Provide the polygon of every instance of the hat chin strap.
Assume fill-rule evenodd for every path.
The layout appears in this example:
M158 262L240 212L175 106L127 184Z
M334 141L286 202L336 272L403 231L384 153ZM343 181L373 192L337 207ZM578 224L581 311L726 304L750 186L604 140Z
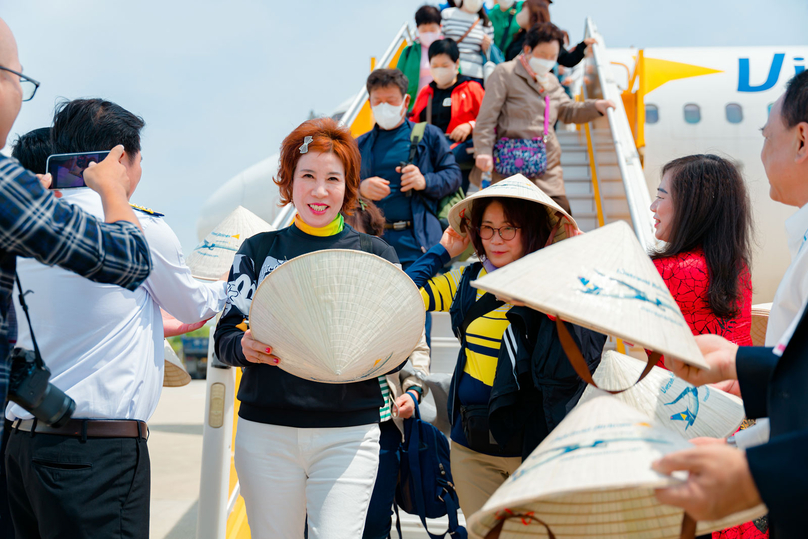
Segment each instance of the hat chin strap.
M547 533L549 539L556 539L556 537L550 528L549 525L536 517L533 512L519 513L513 513L510 509L505 509L501 514L497 514L495 518L499 521L485 536L485 539L499 539L506 521L514 519L519 519L523 525L527 526L534 522L538 523L544 527ZM680 535L680 539L695 539L696 525L696 521L685 512L683 519Z

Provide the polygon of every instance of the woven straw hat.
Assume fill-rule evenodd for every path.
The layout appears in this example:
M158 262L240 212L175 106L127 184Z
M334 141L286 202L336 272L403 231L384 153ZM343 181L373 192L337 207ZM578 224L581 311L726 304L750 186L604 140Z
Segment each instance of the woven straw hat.
M189 384L192 379L183 364L172 348L168 340L164 339L164 351L165 365L163 387L180 387Z
M624 392L614 395L617 399L650 416L661 426L674 430L686 439L702 437L724 438L735 432L744 419L744 409L741 399L712 387L705 386L697 388L674 376L672 372L655 366L644 379ZM635 358L612 351L606 351L593 377L600 388L616 389L630 386L635 383L646 365ZM579 402L579 406L605 393L592 386L587 386Z
M639 243L631 228L622 220L585 234L534 252L473 282L472 286L505 298L520 301L535 309L581 326L614 336L704 369L709 369L679 308L651 260Z
M206 280L218 280L232 265L236 253L246 239L259 233L274 230L272 226L242 206L239 206L208 234L204 239L193 251L186 261L187 266L191 269L193 277Z
M773 303L766 303L764 304L753 305L751 311L751 324L750 335L754 346L764 346L765 344L767 329L769 314Z
M684 513L682 509L659 504L654 495L654 489L677 484L685 478L681 473L673 477L660 474L651 469L651 463L667 454L693 446L674 432L657 425L645 415L611 396L605 395L591 400L574 409L570 413L499 488L483 507L467 521L471 538L483 538L504 521L499 538L547 537L545 526L535 520L543 522L558 539L617 537L624 539L679 539ZM753 510L733 515L721 521L699 522L696 531L701 534L749 521L765 513L765 507L759 506Z
M346 383L371 379L389 372L404 362L420 340L425 320L424 304L418 289L409 277L395 265L375 255L355 250L323 250L300 256L279 266L260 284L253 298L250 313L250 326L256 339L271 346L274 354L281 358L280 368L298 377L322 383Z
M523 175L517 174L490 186L471 195L451 208L448 218L449 222L453 229L460 233L465 234L462 230L461 223L465 220L470 221L471 206L475 200L488 197L516 198L534 202L543 205L549 216L551 225L555 230L554 243L575 235L578 227L574 219L565 211L549 196Z

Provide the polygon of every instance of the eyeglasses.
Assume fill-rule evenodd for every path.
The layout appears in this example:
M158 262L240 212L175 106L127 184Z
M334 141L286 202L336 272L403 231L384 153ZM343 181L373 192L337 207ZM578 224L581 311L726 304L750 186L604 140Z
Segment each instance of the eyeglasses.
M16 71L0 66L0 70L3 70L19 76L20 84L22 91L22 101L30 101L34 96L41 83Z
M495 228L485 225L484 225L476 229L481 239L486 240L493 238L495 232L497 232L502 240L507 241L514 239L517 231L520 227L505 227Z

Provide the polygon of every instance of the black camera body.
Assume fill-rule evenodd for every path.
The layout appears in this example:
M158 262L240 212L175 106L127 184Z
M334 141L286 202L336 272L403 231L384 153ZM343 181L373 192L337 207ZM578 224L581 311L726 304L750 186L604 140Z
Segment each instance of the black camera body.
M51 373L41 360L39 361L34 351L19 348L15 348L11 356L11 367L9 385L9 399L32 413L38 420L55 427L60 427L67 423L75 410L75 401L58 388L49 382Z

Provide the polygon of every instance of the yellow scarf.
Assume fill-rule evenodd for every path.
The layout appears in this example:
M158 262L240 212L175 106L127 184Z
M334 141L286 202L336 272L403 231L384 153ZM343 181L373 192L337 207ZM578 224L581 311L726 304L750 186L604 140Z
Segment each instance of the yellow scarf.
M341 232L344 228L344 219L341 213L331 223L322 228L313 227L305 223L298 213L297 215L296 213L294 221L295 226L304 233L314 236L325 237L335 235Z

